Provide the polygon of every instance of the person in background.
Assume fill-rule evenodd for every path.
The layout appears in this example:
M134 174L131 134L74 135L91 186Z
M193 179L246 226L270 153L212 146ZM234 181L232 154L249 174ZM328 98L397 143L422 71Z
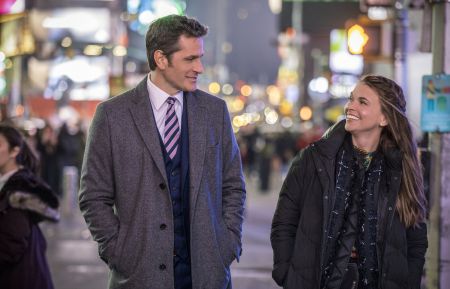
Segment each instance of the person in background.
M36 176L37 166L37 160L19 131L12 126L0 124L0 238L0 287L6 289L53 289L53 283L45 255L46 247L46 241L37 223L43 220L58 221L59 217L58 206L59 202L57 197L48 186Z
M393 81L381 76L365 76L357 84L345 106L345 119L332 126L320 140L307 147L295 158L280 193L272 224L271 239L274 257L273 279L283 288L364 289L398 289L402 288L419 289L427 246L427 235L425 222L426 210L422 173L417 154L417 149L406 113L406 104L402 89Z
M55 130L50 123L46 123L46 124L38 134L38 140L36 149L39 153L40 157L40 171L42 178L52 189L57 195L61 196L62 192L60 190L60 184L59 180L60 176L60 169L58 166L58 161L57 148L58 143L57 134Z
M61 127L57 137L57 154L59 163L59 167L62 173L65 167L73 167L77 169L77 174L79 175L81 168L85 145L85 135L81 128L80 122L76 120L67 120Z
M80 208L94 239L98 243L100 256L111 269L109 288L220 289L231 288L230 264L241 255L241 239L245 194L245 187L239 150L232 128L228 110L224 101L197 89L197 78L203 71L203 39L208 29L196 20L185 16L170 15L156 20L150 25L146 38L147 52L150 72L135 88L99 105L90 128L82 169L79 199Z

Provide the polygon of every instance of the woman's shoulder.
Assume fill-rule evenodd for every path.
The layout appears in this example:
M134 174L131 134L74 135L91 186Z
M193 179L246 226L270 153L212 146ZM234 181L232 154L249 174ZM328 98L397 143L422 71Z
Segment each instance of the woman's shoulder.
M312 161L314 157L317 157L318 152L317 152L315 147L315 143L312 143L301 150L300 150L294 158L291 165L295 166L304 165Z
M21 169L10 177L2 189L2 192L7 199L9 206L13 208L31 211L39 215L44 218L56 221L59 219L59 213L57 209L59 205L59 201L57 197L53 192L49 186L33 173L27 169Z

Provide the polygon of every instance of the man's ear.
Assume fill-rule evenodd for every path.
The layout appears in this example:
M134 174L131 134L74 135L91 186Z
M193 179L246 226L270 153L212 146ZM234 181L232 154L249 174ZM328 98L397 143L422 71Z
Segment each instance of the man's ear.
M159 69L164 70L168 65L168 60L165 54L160 50L156 50L154 53L154 57L153 55L156 64Z

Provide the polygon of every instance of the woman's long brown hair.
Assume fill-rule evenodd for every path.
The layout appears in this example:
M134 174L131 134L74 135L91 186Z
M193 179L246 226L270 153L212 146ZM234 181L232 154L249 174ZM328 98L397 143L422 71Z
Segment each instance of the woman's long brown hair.
M403 91L395 82L387 78L380 76L369 75L362 78L361 82L370 87L376 92L380 98L381 108L383 113L387 120L388 124L382 131L380 142L382 152L388 151L394 147L398 148L402 154L402 177L400 189L397 200L396 207L402 222L408 227L418 224L426 219L426 199L424 194L422 168L418 158L416 141L414 140L410 123L406 115L406 103Z

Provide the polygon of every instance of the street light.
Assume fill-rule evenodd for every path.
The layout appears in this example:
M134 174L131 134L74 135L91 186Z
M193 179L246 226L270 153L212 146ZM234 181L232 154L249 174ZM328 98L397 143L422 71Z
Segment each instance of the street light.
M369 39L369 37L366 33L363 27L357 24L355 24L348 29L347 36L348 48L350 53L355 54L362 54L364 46L366 45Z

